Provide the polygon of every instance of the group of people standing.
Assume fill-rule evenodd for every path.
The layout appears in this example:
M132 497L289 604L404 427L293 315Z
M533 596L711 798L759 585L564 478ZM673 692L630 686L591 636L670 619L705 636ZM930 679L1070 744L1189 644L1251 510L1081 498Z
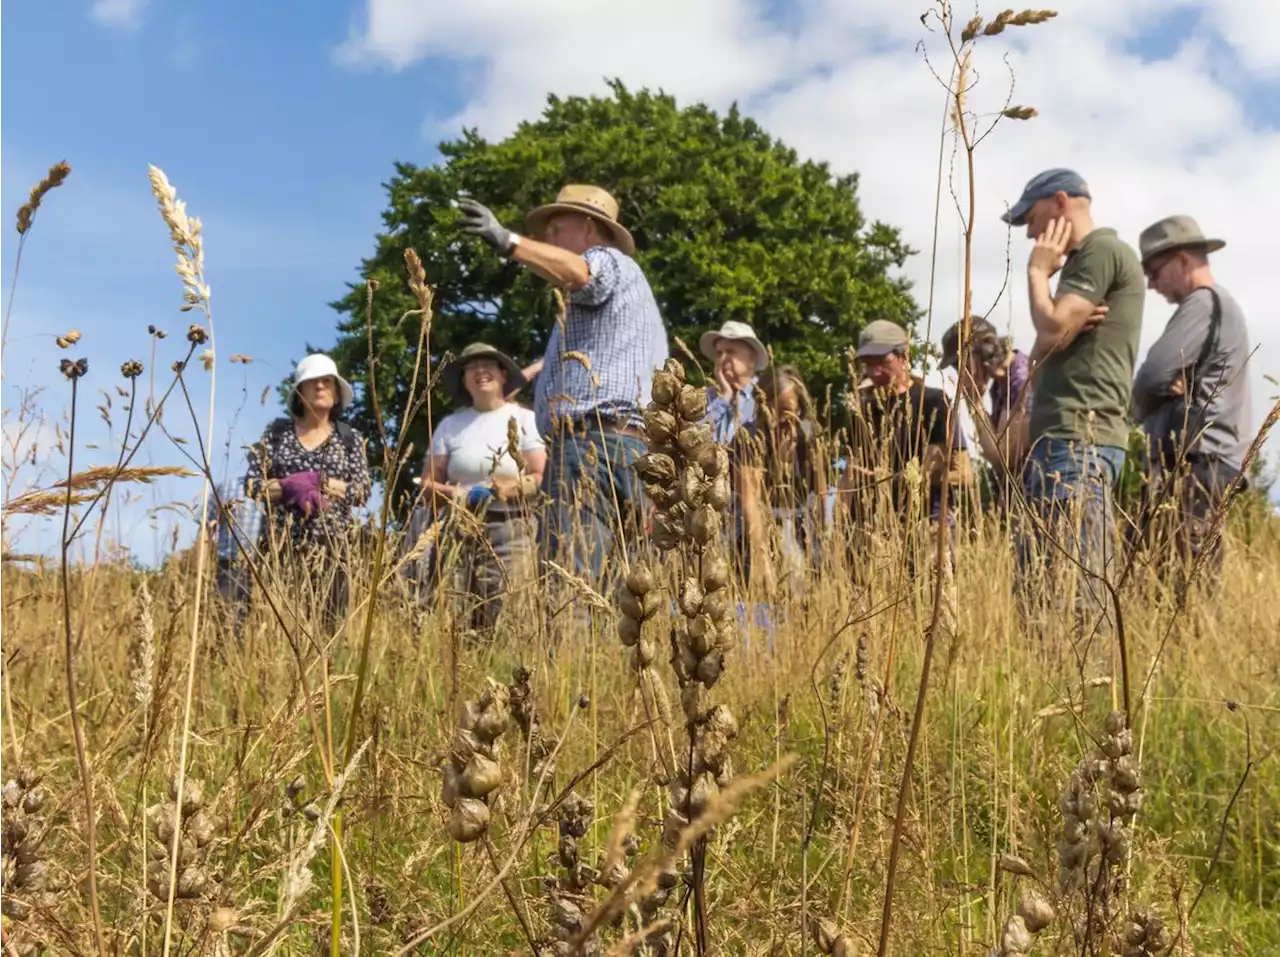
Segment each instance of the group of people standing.
M943 334L943 367L954 367L1004 507L1027 503L1017 556L1024 580L1043 580L1055 528L1074 529L1065 546L1085 569L1080 594L1094 594L1112 559L1116 535L1111 497L1127 453L1130 414L1140 421L1155 450L1148 464L1154 489L1179 476L1179 543L1193 556L1207 543L1208 524L1239 477L1250 436L1247 328L1238 303L1213 280L1207 257L1224 243L1204 237L1191 217L1171 216L1142 232L1137 253L1111 229L1094 226L1089 186L1071 170L1053 169L1034 177L1004 219L1034 240L1026 275L1035 341L1029 354L1015 348L984 318L957 323ZM458 543L458 591L469 599L468 627L491 630L505 591L543 558L594 584L605 578L618 551L644 539L648 509L634 463L646 451L643 427L653 373L669 360L666 327L614 198L599 186L569 185L550 203L527 214L525 233L514 233L474 199L460 201L462 229L564 291L565 308L541 359L526 367L486 343L470 343L443 370L442 383L459 408L436 424L421 476L418 531L431 524L439 553ZM778 573L798 572L832 530L846 523L863 535L885 516L925 525L949 519L942 489L972 483L973 469L951 398L913 374L908 332L890 320L868 322L853 352L859 381L846 402L847 424L835 431L820 426L812 397L797 367L776 364L750 325L732 320L702 336L699 349L713 367L705 421L732 461L734 501L726 528L743 575L774 592ZM328 358L317 353L298 365L288 418L275 421L250 451L244 496L270 516L259 533L240 521L239 542L286 543L313 577L317 564L335 572L321 592L334 615L345 607L342 534L371 487L361 439L339 416L352 400L351 388ZM1147 287L1178 306L1167 327L1134 375ZM230 546L220 567L235 587ZM516 399L533 378L532 409ZM856 566L861 549L857 534L847 537Z

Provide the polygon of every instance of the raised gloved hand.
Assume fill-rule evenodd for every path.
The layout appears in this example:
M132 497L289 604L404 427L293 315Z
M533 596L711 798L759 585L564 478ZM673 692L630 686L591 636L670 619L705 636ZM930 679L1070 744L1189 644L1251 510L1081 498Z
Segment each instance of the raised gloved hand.
M294 474L280 480L282 503L287 507L295 509L308 516L318 512L323 508L324 503L320 488L320 477L317 471L307 471Z
M477 510L492 499L495 494L494 489L486 486L474 486L468 492L465 500L468 508L473 510Z
M458 207L462 212L460 223L462 229L466 232L479 237L496 250L505 254L511 246L512 233L502 226L490 209L471 199L459 200Z

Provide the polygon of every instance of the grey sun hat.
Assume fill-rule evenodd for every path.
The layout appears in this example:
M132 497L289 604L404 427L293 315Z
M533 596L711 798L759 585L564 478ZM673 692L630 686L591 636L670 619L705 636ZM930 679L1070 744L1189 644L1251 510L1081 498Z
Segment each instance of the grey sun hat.
M1140 258L1144 264L1162 253L1185 248L1203 248L1205 252L1213 252L1225 247L1225 240L1206 238L1195 219L1188 215L1174 215L1165 218L1143 230L1139 238L1139 246Z
M906 330L901 326L889 320L876 320L867 324L861 332L856 357L861 358L887 355L899 349L906 349L910 343Z
M729 319L717 330L711 330L703 333L698 341L701 353L712 362L716 362L716 342L721 338L742 341L749 345L756 355L755 372L763 371L769 365L769 357L765 347L758 338L749 324Z
M959 343L962 321L954 324L945 331L941 339L942 351L940 369L957 368L958 364ZM969 345L971 349L974 343L984 339L998 340L999 336L997 328L984 318L972 316L970 326Z
M463 373L466 365L469 361L479 358L488 358L497 362L506 372L507 378L503 394L510 395L527 385L527 381L520 367L508 356L486 343L476 342L465 347L441 373L441 381L447 393L460 404L470 404L471 398L463 383Z
M1001 217L1002 221L1013 226L1024 226L1026 221L1025 217L1036 202L1062 192L1071 197L1091 198L1091 193L1085 180L1075 171L1064 168L1054 168L1040 173L1028 181L1017 203Z

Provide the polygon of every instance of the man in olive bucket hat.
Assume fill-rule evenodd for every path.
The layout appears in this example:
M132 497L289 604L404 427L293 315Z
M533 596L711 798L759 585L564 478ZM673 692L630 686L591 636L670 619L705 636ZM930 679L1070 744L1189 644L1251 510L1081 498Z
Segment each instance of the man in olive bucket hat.
M1185 573L1208 548L1204 573L1215 582L1222 563L1221 547L1210 540L1214 517L1225 504L1226 493L1243 468L1243 459L1252 437L1250 384L1246 367L1250 351L1247 325L1240 305L1228 291L1216 283L1207 258L1226 244L1220 239L1207 238L1191 215L1174 215L1161 220L1140 233L1139 250L1148 287L1178 307L1136 372L1132 396L1134 417L1142 422L1149 446L1148 464L1155 496L1163 483L1173 481L1168 504L1174 505L1172 534Z
M542 487L553 502L539 530L543 556L561 561L577 574L600 582L609 554L639 538L644 507L642 487L632 465L645 451L642 411L649 402L652 376L669 357L666 331L651 287L636 260L633 236L618 220L619 202L601 187L571 183L562 189L553 203L536 208L526 215L527 236L506 229L491 210L469 198L459 201L462 229L567 292L564 321L553 324L543 359L526 370L536 376L534 406L538 428L549 444L550 459ZM621 542L614 532L621 526Z

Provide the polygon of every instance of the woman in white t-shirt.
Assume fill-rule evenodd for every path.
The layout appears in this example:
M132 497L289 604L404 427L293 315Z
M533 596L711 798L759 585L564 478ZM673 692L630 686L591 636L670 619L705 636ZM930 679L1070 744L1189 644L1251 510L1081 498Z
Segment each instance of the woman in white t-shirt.
M490 632L497 618L506 581L529 572L535 554L536 526L529 507L538 490L548 460L544 442L540 439L533 411L508 400L527 383L520 369L511 358L484 343L472 343L442 371L441 382L454 400L465 406L437 423L421 480L426 494L436 505L469 512L466 516L446 515L440 541L444 552L457 551L460 593L468 596L467 625L478 632Z

